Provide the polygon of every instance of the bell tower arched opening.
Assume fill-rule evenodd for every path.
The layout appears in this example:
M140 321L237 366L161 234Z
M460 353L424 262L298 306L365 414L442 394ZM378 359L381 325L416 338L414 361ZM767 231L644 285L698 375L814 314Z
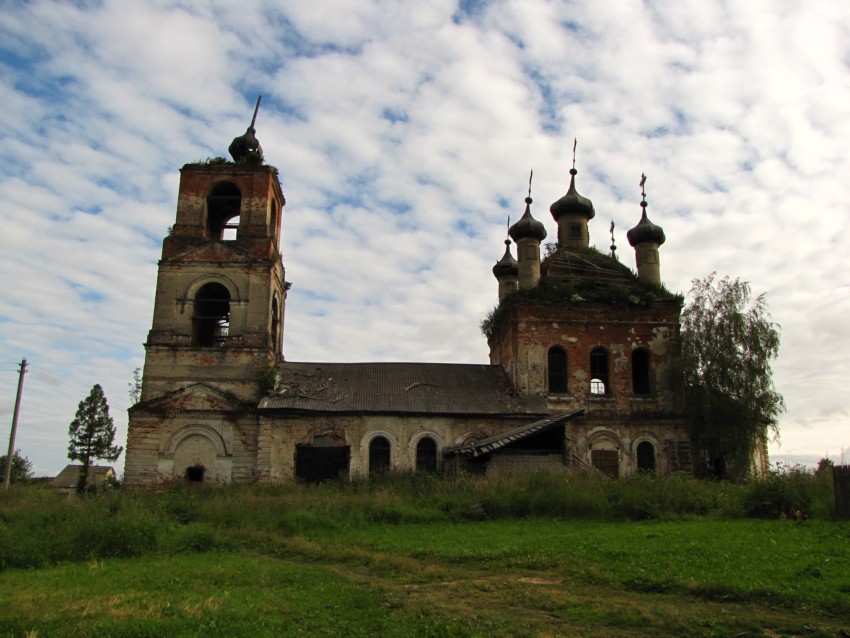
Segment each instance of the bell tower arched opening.
M240 218L242 195L240 189L234 184L230 182L220 182L212 188L207 199L207 232L210 239L219 240L226 239L231 240L236 238Z
M192 345L200 347L220 347L225 345L229 329L230 315L230 294L226 287L219 283L214 282L205 284L195 295L192 332Z

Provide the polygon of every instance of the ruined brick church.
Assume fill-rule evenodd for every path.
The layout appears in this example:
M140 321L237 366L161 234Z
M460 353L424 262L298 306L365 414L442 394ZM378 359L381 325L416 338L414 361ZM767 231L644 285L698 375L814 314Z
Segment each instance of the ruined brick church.
M659 249L665 240L663 229L648 220L644 195L640 220L627 234L636 256L637 275L618 260L614 248L606 255L589 246L589 222L596 216L592 202L577 192L573 167L567 192L549 207L557 227L557 243L540 247L548 232L532 214L530 192L523 217L508 230L518 256L514 260L509 239L503 257L493 266L500 303L482 324L490 349L490 364L289 362L283 358L284 313L287 294L280 233L284 198L276 168L265 165L252 126L229 147L234 158L182 167L175 222L162 246L151 329L147 337L141 401L130 408L124 480L128 486L159 487L177 481L200 483L311 481L394 472L474 473L492 475L526 472L600 471L617 478L642 470L662 475L691 469L691 453L673 358L677 343L682 298L666 291L661 283Z

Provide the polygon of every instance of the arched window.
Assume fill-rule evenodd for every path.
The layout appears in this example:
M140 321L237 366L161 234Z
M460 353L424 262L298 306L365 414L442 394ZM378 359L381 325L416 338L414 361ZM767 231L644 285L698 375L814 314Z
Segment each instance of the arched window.
M228 182L221 182L213 187L207 199L207 227L209 239L228 240L236 239L236 231L238 227L241 208L241 192L235 184Z
M270 210L269 211L269 236L274 238L275 233L278 223L278 208L277 201L275 197L271 197L269 203Z
M567 354L565 350L559 346L554 346L548 350L548 393L568 393Z
M425 436L418 441L416 448L416 472L436 472L437 468L437 445L435 440L429 436Z
M374 476L388 472L390 468L390 456L391 446L389 440L382 436L376 436L370 441L369 448L369 475Z
M655 448L653 444L647 441L642 441L637 447L637 470L647 472L654 473L656 464L655 453Z
M609 395L610 391L608 367L608 353L606 349L602 347L594 347L590 354L591 384L590 390L592 395Z
M224 346L227 337L230 317L230 294L226 287L219 283L208 283L201 287L196 294L194 301L192 342L193 346L207 347Z
M278 294L275 292L272 299L271 310L271 345L275 354L279 354L281 349L280 344L280 303Z
M633 351L631 359L632 367L633 394L637 395L647 395L651 394L650 372L650 360L649 353L644 348L640 348Z

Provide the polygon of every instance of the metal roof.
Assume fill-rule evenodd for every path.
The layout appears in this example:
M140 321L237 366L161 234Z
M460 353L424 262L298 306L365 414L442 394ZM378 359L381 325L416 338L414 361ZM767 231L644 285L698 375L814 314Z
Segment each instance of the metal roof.
M544 431L559 425L573 417L578 416L584 413L584 409L578 409L573 411L552 416L498 435L493 436L478 442L454 447L444 448L443 455L455 454L467 456L478 456L495 451L511 443L522 439L536 433Z
M535 416L548 414L545 398L539 395L524 395L515 393L503 368L497 365L430 363L321 363L285 362L279 365L275 387L259 404L260 410L348 413L379 413L445 415Z
M543 267L548 277L553 280L575 284L583 282L610 283L639 287L637 276L626 266L607 255L591 250L585 250L575 251L567 249L558 251L547 258Z

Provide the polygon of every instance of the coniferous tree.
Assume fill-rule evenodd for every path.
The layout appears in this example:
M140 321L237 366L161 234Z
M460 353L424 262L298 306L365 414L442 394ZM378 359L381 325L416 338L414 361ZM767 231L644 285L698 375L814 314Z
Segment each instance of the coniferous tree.
M691 437L709 465L702 469L721 478L742 478L746 475L757 446L763 444L769 432L778 435L777 418L785 409L783 397L773 387L771 363L777 357L780 343L779 327L771 319L764 295L760 295L751 303L750 284L739 279L731 280L727 277L715 283L715 272L702 280L694 280L690 293L691 303L683 310L681 318L681 337L686 409L691 429Z
M80 402L74 419L69 426L70 441L68 451L68 455L71 460L79 460L82 464L77 490L79 492L85 492L89 469L95 459L116 461L124 448L113 446L116 430L110 414L106 398L100 385L95 384L87 398Z

